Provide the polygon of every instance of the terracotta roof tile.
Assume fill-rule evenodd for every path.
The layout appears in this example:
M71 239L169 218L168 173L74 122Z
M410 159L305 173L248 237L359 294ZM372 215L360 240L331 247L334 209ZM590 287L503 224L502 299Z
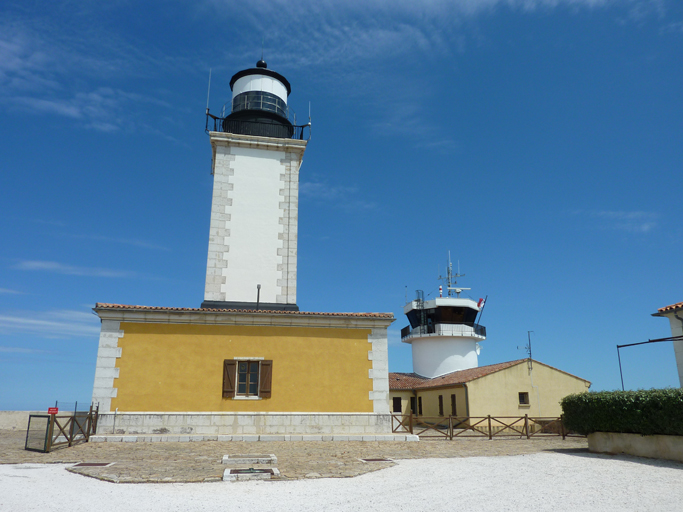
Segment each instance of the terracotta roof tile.
M429 379L413 373L409 374L402 374L390 373L389 376L390 389L422 389L452 385L462 384L482 377L524 362L526 359L517 360L490 365L453 372L442 376ZM395 377L396 376L403 381L402 377L410 381L411 387L394 387L396 382Z
M505 362L453 372L439 377L431 378L426 378L414 373L389 373L389 385L391 390L411 390L437 388L447 386L463 384L485 376L511 367L527 361L529 359L521 359L512 361ZM581 378L563 371L535 360L534 362L576 378Z
M679 302L679 303L674 304L660 308L658 309L658 313L665 313L670 311L674 311L679 309L683 309L683 302Z
M311 316L326 316L349 317L378 318L393 318L393 313L362 313L340 312L315 312L293 311L256 310L238 309L220 309L198 308L157 307L150 306L128 305L105 303L96 303L94 310L103 309L111 309L130 310L153 311L186 312L222 312L239 313L262 314L302 315Z
M389 373L389 384L391 390L411 390L415 389L424 382L431 380L413 373Z

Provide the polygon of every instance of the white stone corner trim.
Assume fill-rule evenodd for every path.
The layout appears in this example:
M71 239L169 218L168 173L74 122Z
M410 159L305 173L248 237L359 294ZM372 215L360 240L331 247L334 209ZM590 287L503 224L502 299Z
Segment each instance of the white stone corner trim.
M368 359L372 361L372 368L369 372L369 377L373 382L373 389L369 394L369 398L373 403L373 412L376 413L386 414L390 413L389 400L388 357L388 350L387 327L373 328L368 338L372 348L368 355Z
M92 402L95 404L99 403L99 413L111 412L111 398L117 397L117 390L114 386L114 379L119 377L119 368L115 367L116 363L116 359L121 357L122 350L118 345L118 340L124 336L124 332L120 328L120 322L112 320L102 320L101 327L93 389Z

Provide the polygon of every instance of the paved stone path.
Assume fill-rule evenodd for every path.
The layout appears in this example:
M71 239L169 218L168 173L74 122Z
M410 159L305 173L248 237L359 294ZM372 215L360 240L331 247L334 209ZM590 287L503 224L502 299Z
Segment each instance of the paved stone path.
M114 462L110 467L96 467L68 468L73 472L108 481L137 483L154 482L197 482L221 480L225 466L220 462L225 454L276 454L282 479L352 477L391 466L393 462L363 462L359 459L387 458L392 459L413 459L516 455L550 451L588 451L586 438L568 438L563 441L560 437L523 439L513 438L484 439L478 438L467 438L452 440L422 440L418 442L241 442L133 443L86 443L70 448L62 448L46 454L24 450L25 432L0 430L0 464L39 463Z

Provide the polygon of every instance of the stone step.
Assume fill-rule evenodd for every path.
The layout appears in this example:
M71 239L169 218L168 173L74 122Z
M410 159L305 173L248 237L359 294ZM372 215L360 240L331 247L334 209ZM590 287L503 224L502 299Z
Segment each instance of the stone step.
M223 456L222 464L234 466L241 465L266 464L273 465L277 465L277 457L273 454L229 454Z
M239 469L228 469L230 468L224 470L223 481L230 481L232 482L237 481L260 480L268 480L272 478L281 476L279 470L275 468L271 468L267 470L257 470L254 472L249 472L249 470Z
M103 434L90 436L90 442L171 442L234 441L250 442L267 441L360 441L366 442L379 441L412 442L419 441L418 435L401 434L343 435L181 435L152 434L124 435Z

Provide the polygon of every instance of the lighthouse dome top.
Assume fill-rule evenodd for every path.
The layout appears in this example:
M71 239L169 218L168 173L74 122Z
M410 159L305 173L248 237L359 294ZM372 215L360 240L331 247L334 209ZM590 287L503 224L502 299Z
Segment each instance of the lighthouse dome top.
M257 62L256 67L243 70L236 73L232 78L230 82L230 87L233 92L233 98L235 94L244 91L235 91L235 85L238 84L238 90L243 83L251 83L255 79L266 78L265 82L276 86L273 82L276 81L280 83L280 87L284 90L280 93L285 97L281 98L286 101L287 96L291 93L291 86L288 80L281 74L267 68L267 63L262 59ZM253 77L253 79L240 80L248 77Z

